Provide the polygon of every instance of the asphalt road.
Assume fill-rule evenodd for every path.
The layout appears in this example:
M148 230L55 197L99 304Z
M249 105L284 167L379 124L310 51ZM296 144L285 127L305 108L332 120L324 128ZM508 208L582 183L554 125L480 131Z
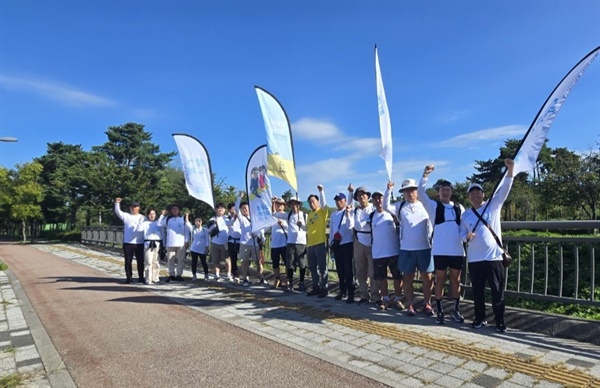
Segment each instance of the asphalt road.
M215 319L132 285L119 284L120 279L108 278L94 270L25 245L3 243L0 247L2 258L20 282L57 350L78 387L229 387L233 386L250 387L377 387L381 384L352 372Z

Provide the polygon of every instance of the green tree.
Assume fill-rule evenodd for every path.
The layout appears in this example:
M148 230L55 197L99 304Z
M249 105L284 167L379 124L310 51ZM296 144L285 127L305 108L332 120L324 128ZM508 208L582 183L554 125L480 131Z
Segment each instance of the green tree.
M20 165L17 165L17 169L12 180L9 184L12 201L9 215L11 219L21 222L23 241L27 241L27 227L29 223L43 218L41 203L43 199L43 188L39 181L43 166L39 163L35 162L31 162Z
M175 153L160 153L160 147L152 142L152 134L144 130L144 125L133 123L127 123L120 126L109 127L106 133L108 141L102 145L92 147L92 157L91 164L97 167L98 174L90 181L95 185L90 187L90 206L96 207L100 209L112 208L112 202L115 196L119 196L127 200L135 200L141 202L143 206L150 204L157 204L161 199L160 183L165 183L166 176L165 171ZM96 182L104 178L105 183Z

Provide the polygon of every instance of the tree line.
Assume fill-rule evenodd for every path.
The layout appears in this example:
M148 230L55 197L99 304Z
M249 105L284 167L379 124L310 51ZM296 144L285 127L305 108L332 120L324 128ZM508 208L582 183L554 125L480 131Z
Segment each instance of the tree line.
M122 125L109 127L106 132L107 141L86 151L79 145L66 144L62 142L48 143L46 154L11 169L0 166L0 231L18 227L24 238L31 226L54 225L75 232L82 226L118 224L113 212L113 199L118 193L125 201L136 200L148 207L161 208L176 201L193 214L206 219L214 213L209 206L188 195L182 170L173 165L174 154L161 152L160 147L152 142L152 134L145 130L143 124L127 123ZM521 174L516 177L511 194L504 207L504 220L532 220L597 219L600 194L600 142L596 142L597 149L591 149L585 153L577 153L564 148L551 148L544 145L533 174ZM455 201L467 206L466 189L471 181L482 183L488 195L503 175L503 160L514 155L521 141L508 138L495 159L475 161L476 173L461 182L454 182ZM223 179L215 177L215 202L234 203L237 190ZM284 199L293 196L290 190L281 195Z

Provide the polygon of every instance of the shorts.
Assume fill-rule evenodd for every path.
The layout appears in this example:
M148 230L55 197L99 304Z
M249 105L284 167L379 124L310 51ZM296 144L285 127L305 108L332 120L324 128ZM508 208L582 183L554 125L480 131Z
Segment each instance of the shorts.
M297 267L304 269L307 267L306 245L302 244L288 244L286 251L286 268L290 269L294 269Z
M276 268L280 266L280 262L284 263L285 265L286 253L286 247L284 246L285 247L271 248L271 258L273 267Z
M258 254L259 252L259 247L254 245L244 244L240 244L239 258L242 262L248 260L253 261L257 261L259 256Z
M374 280L380 280L387 279L388 267L393 279L397 280L402 279L402 274L398 268L398 256L392 256L390 257L377 259L373 259L374 271Z
M431 249L423 249L414 251L400 250L398 267L401 272L406 275L415 273L415 269L418 269L422 273L432 273L434 270L434 266L433 259L431 255Z
M463 269L465 257L463 256L456 256L438 255L434 255L434 259L435 269L439 271L446 271L448 268L456 270L461 270Z
M210 247L210 252L209 256L213 265L215 266L219 265L224 262L228 263L230 259L229 254L227 247L225 245L215 244L211 242Z

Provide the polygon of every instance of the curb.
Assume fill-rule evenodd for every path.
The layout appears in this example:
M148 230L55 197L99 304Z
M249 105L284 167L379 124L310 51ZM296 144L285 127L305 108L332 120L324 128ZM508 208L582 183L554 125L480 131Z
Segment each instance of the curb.
M47 378L52 387L69 388L75 388L77 387L65 366L63 361L53 344L38 316L21 286L19 281L9 269L5 271L10 281L16 296L20 304L21 310L28 326L45 369Z

